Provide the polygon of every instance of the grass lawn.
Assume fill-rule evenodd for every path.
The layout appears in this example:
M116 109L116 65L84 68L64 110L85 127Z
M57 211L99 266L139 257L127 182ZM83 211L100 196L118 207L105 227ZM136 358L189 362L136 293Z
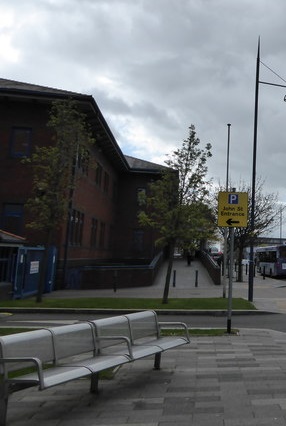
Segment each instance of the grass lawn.
M0 308L66 308L78 308L101 309L153 309L198 310L228 310L228 298L170 298L168 304L162 304L162 299L150 298L93 298L57 299L44 297L42 303L37 303L35 298L15 300L0 301ZM232 303L232 310L255 310L255 306L250 302L242 298L233 298Z

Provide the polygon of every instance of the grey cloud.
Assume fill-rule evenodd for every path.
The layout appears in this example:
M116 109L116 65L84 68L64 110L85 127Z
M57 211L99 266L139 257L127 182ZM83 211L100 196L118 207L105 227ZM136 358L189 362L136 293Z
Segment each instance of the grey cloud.
M227 123L232 123L231 156L230 160L232 180L251 179L255 73L257 42L261 34L261 59L286 79L285 58L286 34L285 30L286 0L242 0L238 1L222 0L27 0L12 0L5 2L0 0L3 10L14 13L15 20L10 29L5 26L6 33L10 31L13 48L20 50L19 62L0 61L1 76L86 93L93 94L124 150L140 152L146 160L152 161L161 151L162 157L175 146L179 146L187 134L188 126L193 123L203 145L210 141L213 145L213 156L209 165L209 173L217 179L225 180ZM260 92L257 164L258 174L266 178L265 187L281 189L281 200L286 201L286 192L282 184L286 157L284 116L286 105L282 100L286 91L277 88L261 86ZM126 126L138 127L141 122L146 134L132 143ZM271 81L282 82L270 71L261 65L261 78ZM153 136L158 145L153 153L146 149L146 139Z

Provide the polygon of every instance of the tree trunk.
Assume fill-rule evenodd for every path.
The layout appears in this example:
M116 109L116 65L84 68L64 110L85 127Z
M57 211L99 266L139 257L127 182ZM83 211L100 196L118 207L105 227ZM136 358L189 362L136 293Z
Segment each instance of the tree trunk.
M165 284L163 298L162 303L167 305L168 301L169 289L170 285L171 275L173 264L174 253L175 247L175 242L172 242L170 245L169 255L167 271L165 282Z

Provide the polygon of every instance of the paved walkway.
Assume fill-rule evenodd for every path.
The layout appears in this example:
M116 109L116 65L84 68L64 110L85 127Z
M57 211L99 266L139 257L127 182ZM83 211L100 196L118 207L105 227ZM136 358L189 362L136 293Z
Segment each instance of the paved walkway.
M162 357L161 371L152 370L153 360L147 358L121 367L112 381L100 381L100 395L90 395L89 390L89 382L85 379L76 381L41 392L34 389L18 392L11 396L8 411L8 426L131 426L279 426L286 425L286 334L267 330L248 330L240 330L239 336L209 337L201 337L193 338L191 344L178 349L166 351Z
M189 267L185 260L175 260L173 267L169 293L169 298L182 298L186 297L190 298L199 297L222 297L224 292L223 289L223 284L219 286L214 285L208 273L199 261L193 261ZM88 297L114 297L118 298L123 297L147 297L161 298L163 295L167 264L166 262L161 269L154 284L149 287L135 287L131 289L118 289L115 293L113 289L89 290L68 290L56 291L45 296L58 298L63 297L67 298ZM286 313L286 280L274 279L267 277L264 279L259 273L254 277L253 296L255 305L257 309L273 312L279 312ZM244 266L244 273L243 282L236 282L236 278L233 276L233 297L241 297L248 300L248 275L245 274L246 270ZM226 295L228 294L228 278L225 283ZM173 284L174 279L174 271L176 271L175 287Z
M42 392L32 389L15 393L11 396L8 411L8 426L122 426L286 426L286 334L269 330L241 329L238 336L206 337L193 337L190 345L167 351L162 355L161 371L153 371L153 360L149 358L125 365L118 370L113 380L100 382L100 392L97 396L89 394L89 382L85 379L76 381ZM196 261L189 267L182 261L176 261L174 265L176 272L176 287L170 286L170 297L191 297L218 296L222 295L222 287L213 285L206 272ZM286 313L286 281L265 279L258 276L254 280L254 302L257 308ZM120 289L115 293L111 290L97 290L81 292L72 291L54 292L49 297L107 296L114 297L161 297L164 283L164 270L153 287L131 289ZM233 283L233 295L247 299L248 291L247 276L244 283ZM199 275L198 287L195 287L196 269Z

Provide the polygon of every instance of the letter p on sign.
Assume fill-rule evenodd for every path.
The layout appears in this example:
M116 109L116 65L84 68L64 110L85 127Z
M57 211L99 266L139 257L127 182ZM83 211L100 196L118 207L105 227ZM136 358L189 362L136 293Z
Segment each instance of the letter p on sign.
M238 194L228 194L228 203L231 204L238 204Z

